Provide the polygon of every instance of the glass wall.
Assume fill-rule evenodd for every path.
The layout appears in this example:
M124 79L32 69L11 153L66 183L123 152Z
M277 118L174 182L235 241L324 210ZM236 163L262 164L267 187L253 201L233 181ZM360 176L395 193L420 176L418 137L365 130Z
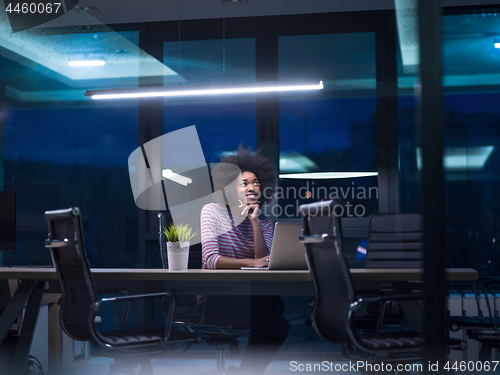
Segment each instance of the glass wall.
M163 98L163 116L162 133L165 134L194 125L207 164L220 162L220 157L236 150L240 144L247 148L256 149L256 113L255 96L222 95L206 97L200 96L181 98ZM177 73L177 82L184 86L193 85L221 85L225 83L236 83L255 82L255 38L223 39L163 42L163 63ZM197 243L190 246L190 268L201 268L201 244ZM188 212L197 223L191 225L197 228L201 207L189 207ZM168 86L174 83L171 78L164 76L164 85ZM149 249L156 254L157 241ZM175 199L183 201L184 197L177 195ZM186 156L194 150L185 149ZM184 155L177 155L182 161ZM182 190L175 193L183 194ZM189 193L186 188L186 198ZM167 207L169 198L167 193ZM170 216L166 221L170 222Z
M325 89L320 92L281 95L279 106L280 146L280 186L278 196L281 209L276 215L281 218L298 217L297 209L300 204L327 199L336 199L345 206L344 217L365 217L378 210L377 164L376 151L376 99L375 32L279 37L279 79L285 81L305 79L324 81Z
M500 186L500 155L498 151L500 144L500 110L498 103L500 96L500 75L498 69L500 61L500 50L496 36L500 30L500 19L495 11L482 10L477 12L451 14L443 16L443 55L446 122L445 166L446 176L446 203L448 242L448 249L450 256L450 264L456 267L469 266L477 270L484 275L497 275L500 271L500 250L497 244L500 226L500 204L498 193Z
M139 78L155 80L160 76L165 85L216 84L227 82L254 82L256 78L256 40L251 37L164 42L162 63L138 48L140 34L136 31L120 32L71 28L49 33L25 31L10 37L0 36L0 75L3 104L0 122L2 137L2 190L16 190L18 198L18 249L30 264L49 264L49 255L41 246L46 235L45 210L79 205L83 213L92 263L96 265L118 264L137 265L137 224L138 216L128 182L127 157L138 147L139 129L138 101L99 103L84 97L85 88L138 87ZM278 79L284 81L310 79L324 80L325 88L321 93L284 94L279 97L280 188L278 192L279 219L297 219L297 206L310 201L333 197L350 205L345 216L366 217L378 211L378 176L339 178L338 173L377 173L377 105L375 31L278 36ZM496 239L500 224L500 204L496 193L498 186L498 156L499 89L497 34L500 20L494 10L453 12L447 9L443 17L443 47L446 135L445 153L448 266L471 266L488 275L499 272L500 262ZM207 162L216 162L224 152L230 152L241 144L255 148L257 141L256 129L255 98L220 97L208 100L164 100L162 131L166 133L192 125L196 126ZM406 60L400 40L398 64L399 100L398 126L400 211L421 212L420 195L421 147L417 126L415 91L418 74ZM71 67L69 61L104 60L101 67ZM20 258L4 254L4 262L24 263ZM116 252L128 255L115 258Z
M500 121L500 111L498 106L500 77L498 70L500 55L495 36L500 29L500 19L495 11L486 10L446 11L442 17L443 35L442 51L443 59L443 83L445 114L445 138L444 159L446 195L446 238L447 266L452 267L472 267L484 275L497 275L500 270L500 250L496 244L500 226L500 203L498 197L500 160L497 151L500 140L498 128ZM400 113L399 142L400 162L401 204L402 211L415 212L421 210L420 193L421 149L416 122L413 86L417 85L416 73L405 71L401 58L399 64Z
M381 39L393 11L315 14L255 18L235 19L234 25L241 22L245 27L232 29L231 38L220 39L220 20L186 21L195 26L212 25L186 30L186 41L161 41L164 30L177 30L177 23L167 22L140 28L150 33L140 39L159 54L161 62L139 48L139 31L115 32L100 26L95 30L89 27L15 33L0 33L0 91L2 98L0 113L0 189L18 191L18 250L29 264L50 264L49 252L42 246L48 230L42 213L46 210L79 206L83 214L86 245L92 267L114 267L160 266L157 240L156 213L139 211L134 203L127 168L128 156L153 134L163 134L195 125L207 163L218 161L223 154L234 150L240 145L254 147L259 143L279 152L278 211L272 213L277 220L298 220L297 208L301 204L326 199L336 199L343 204L345 219L361 219L366 229L369 215L379 212L379 193L391 194L398 180L399 205L386 204L385 211L421 212L422 150L417 114L419 81L418 62L407 60L412 41L400 40L398 63L399 113L387 103L395 99L387 95L392 66L382 73L380 61L392 60L393 42ZM500 76L498 72L500 21L495 11L447 13L443 16L443 44L446 134L444 165L446 174L447 266L475 268L485 275L500 272L500 256L496 238L500 228L500 203L498 197L499 90ZM279 103L265 108L270 119L276 110L279 129L279 145L265 139L265 132L257 133L255 97L218 97L207 99L165 99L148 114L145 101L97 102L84 97L85 89L146 86L161 83L167 86L255 82L257 77L273 76L275 68L279 81L322 80L326 88L319 93L279 94ZM303 315L310 314L308 302L302 300L292 329L313 332L303 324ZM393 171L379 160L393 158L392 144L398 144L399 168ZM344 240L350 262L359 247L367 245L354 238ZM3 264L22 264L23 259L4 253ZM99 61L99 66L74 66L74 62ZM381 126L387 127L387 140L381 141ZM386 173L385 186L377 173ZM380 113L390 119L383 126ZM398 116L398 127L391 119Z
M138 101L98 103L84 96L86 87L137 87L140 61L153 66L155 61L141 53L137 47L139 32L89 32L75 33L73 28L72 32L55 35L45 35L33 30L0 37L2 48L0 59L0 84L4 93L0 124L3 141L2 190L17 190L17 250L26 260L12 253L3 252L3 264L51 265L50 252L43 246L47 233L47 225L43 216L44 211L78 206L82 213L86 245L91 265L95 267L124 267L137 265L137 211L130 187L127 161L130 154L138 145ZM98 61L104 62L102 66L71 66L73 62Z
M232 95L207 98L181 99L165 98L163 108L163 134L186 127L195 125L207 163L215 163L219 161L222 154L236 150L240 144L255 150L256 138L255 96L244 96L240 97ZM164 42L163 47L165 64L178 72L180 82L184 85L219 85L225 83L236 83L255 82L255 38L238 38L236 39L226 39L202 40L175 42Z

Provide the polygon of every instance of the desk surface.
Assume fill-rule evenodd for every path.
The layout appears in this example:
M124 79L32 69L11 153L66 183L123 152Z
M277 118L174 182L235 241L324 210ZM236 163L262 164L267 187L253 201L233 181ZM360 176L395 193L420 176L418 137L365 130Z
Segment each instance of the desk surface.
M174 295L191 295L195 294L218 295L315 295L309 271L305 270L296 271L260 270L213 270L191 269L184 271L170 271L162 269L130 269L108 268L93 268L92 273L97 284L111 288L115 288L125 286L131 290L137 289L136 293L153 290L170 292ZM402 282L422 280L423 276L423 269L351 269L352 280L356 283L377 282ZM0 279L41 280L50 282L46 293L60 293L60 287L55 269L51 267L44 268L40 267L18 267L14 268L0 268ZM447 269L447 281L474 281L478 279L478 273L472 269Z
M300 270L296 271L292 270L287 271L271 270L213 270L191 269L184 271L172 271L161 269L131 269L109 268L93 268L92 273L95 280L129 280L152 281L181 281L185 280L198 281L311 281L309 271ZM423 269L407 268L375 268L371 269L350 269L353 281L410 281L423 280ZM39 267L30 268L24 267L15 267L11 268L0 268L0 279L24 279L57 280L57 275L54 268L50 267L45 268ZM447 281L473 281L478 280L478 272L470 268L451 268L446 270Z
M108 285L112 284L129 289L128 284L142 292L166 291L176 295L191 295L195 294L222 295L315 295L309 271L236 270L208 270L192 269L185 271L171 271L160 269L91 269L96 283ZM36 267L30 268L24 267L0 268L0 279L17 279L22 281L6 309L0 316L0 344L27 300L28 300L22 334L22 343L31 343L42 294L60 293L60 287L55 269L51 267ZM389 281L407 285L406 281L421 280L423 275L423 269L351 269L353 282L376 282ZM52 350L49 366L54 373L60 373L60 330L53 328L58 326L58 304L53 304L48 317L53 327L49 330L49 346ZM473 281L478 279L478 273L472 269L447 269L447 277L448 281ZM29 346L23 345L17 352L10 373L22 372L28 359ZM48 288L37 289L36 285L43 285L36 281L48 281Z

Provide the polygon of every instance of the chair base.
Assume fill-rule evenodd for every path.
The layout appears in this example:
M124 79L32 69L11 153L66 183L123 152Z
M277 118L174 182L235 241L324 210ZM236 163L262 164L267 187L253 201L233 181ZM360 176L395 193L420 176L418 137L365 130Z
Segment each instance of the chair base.
M482 345L479 355L478 360L482 362L491 361L492 357L492 350L496 348L496 349L500 349L500 343L499 339L487 340L478 340Z
M110 365L110 370L108 375L118 374L131 375L154 375L153 368L151 364L149 359L144 358L139 362L136 358L135 362L132 358L121 358L119 359L115 359L115 363ZM134 369L138 367L139 364L140 369L137 373Z
M231 355L236 355L240 353L238 344L238 340L234 337L216 337L205 340L209 346L216 346L216 374L224 374L225 368L225 350L224 345L228 344Z
M374 354L363 352L356 348L352 345L341 345L341 352L344 358L351 360L362 361L370 365L380 364L381 362L388 363L408 364L417 362L421 361L423 357L421 353L417 353L409 355L406 353L400 355L396 354ZM357 369L362 373L364 371ZM370 373L370 371L366 371L365 373Z

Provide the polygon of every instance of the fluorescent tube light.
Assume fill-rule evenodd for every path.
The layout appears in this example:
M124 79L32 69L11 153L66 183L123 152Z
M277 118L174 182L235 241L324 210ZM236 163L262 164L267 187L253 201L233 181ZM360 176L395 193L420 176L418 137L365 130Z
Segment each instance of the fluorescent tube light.
M181 175L177 174L170 169L165 169L161 172L163 177L180 184L184 186L188 186L187 185L192 183L192 179L189 178Z
M306 156L301 154L297 152L291 152L285 151L280 153L280 159L279 164L280 172L285 174L290 173L302 173L316 171L319 169L318 165Z
M459 171L482 170L491 154L494 151L495 147L491 145L486 146L453 147L446 147L443 153L443 165L446 171L450 171L454 172ZM422 152L420 147L416 148L417 166L419 170L422 168Z
M500 49L500 42L495 42L494 45L494 47L498 49L499 47Z
M377 176L379 172L314 172L312 173L300 173L280 174L279 176L280 178L301 179L332 179L351 178L362 177Z
M420 52L419 47L420 46L418 36L418 0L394 0L399 41L404 73L408 73L409 74L418 72L419 64L419 56Z
M88 90L84 96L89 96L93 99L110 99L133 98L158 97L173 97L196 96L218 95L237 94L260 93L292 91L315 90L322 90L324 86L322 81L316 82L260 82L245 84L226 84L214 86L175 86L153 87L146 87L126 89L118 89Z
M78 67L97 66L103 66L105 65L105 61L101 60L89 60L85 61L68 61L68 65L72 67Z

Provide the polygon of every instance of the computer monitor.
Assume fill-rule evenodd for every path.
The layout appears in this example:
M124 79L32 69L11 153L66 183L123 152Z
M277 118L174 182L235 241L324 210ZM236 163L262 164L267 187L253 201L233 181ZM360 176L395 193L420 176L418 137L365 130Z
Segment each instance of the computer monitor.
M0 191L0 251L16 251L17 234L16 233L16 191Z

